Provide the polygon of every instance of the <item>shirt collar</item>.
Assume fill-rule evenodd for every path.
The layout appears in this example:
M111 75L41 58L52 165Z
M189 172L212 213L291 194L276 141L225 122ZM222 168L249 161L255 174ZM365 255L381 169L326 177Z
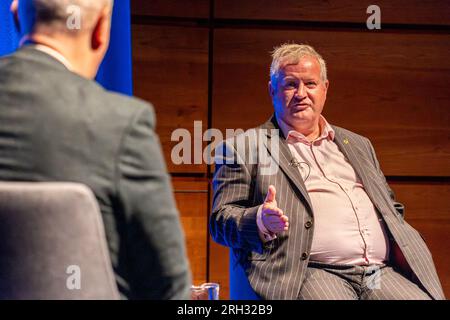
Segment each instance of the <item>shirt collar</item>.
M277 119L280 127L287 141L296 142L310 143L303 134L297 131L286 123L281 119ZM319 120L319 124L321 131L321 133L318 138L315 139L315 141L319 141L325 139L330 140L334 140L335 136L335 132L331 125L327 121L321 114Z
M57 60L61 63L70 71L73 69L71 64L62 54L55 50L45 45L39 44L33 44L30 46L35 49L45 53L49 55Z

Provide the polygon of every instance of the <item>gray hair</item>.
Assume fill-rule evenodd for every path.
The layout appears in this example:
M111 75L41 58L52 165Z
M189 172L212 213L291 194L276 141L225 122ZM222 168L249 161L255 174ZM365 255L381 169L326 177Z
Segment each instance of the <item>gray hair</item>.
M327 78L327 70L325 61L319 53L317 53L313 47L305 44L285 43L278 47L275 47L271 54L273 59L271 64L270 71L270 77L272 82L275 82L277 79L279 71L281 67L287 64L297 64L301 58L307 56L311 56L316 58L320 66L321 74L321 80L326 82Z
M77 8L80 10L83 28L85 27L90 27L94 15L107 5L112 5L114 0L32 0L35 11L35 25L45 25L55 27L66 25L67 20L72 13L70 8Z

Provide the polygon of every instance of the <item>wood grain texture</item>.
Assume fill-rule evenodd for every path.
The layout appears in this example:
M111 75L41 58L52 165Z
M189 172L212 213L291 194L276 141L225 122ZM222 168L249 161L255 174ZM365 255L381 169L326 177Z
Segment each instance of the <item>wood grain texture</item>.
M428 25L426 24L446 25L450 25L450 2L443 0L426 1L414 0L380 0L376 1L366 0L357 1L349 0L332 1L302 0L285 0L281 1L267 0L215 0L215 17L220 18L245 19L276 20L304 21L343 22L365 23L369 15L366 13L369 5L375 4L379 6L381 11L381 23L413 24Z
M450 129L448 125L450 118L450 62L447 58L450 54L450 37L445 34L413 33L379 33L344 31L312 31L245 29L220 29L215 32L214 55L213 128L248 128L256 126L267 120L273 111L268 93L269 68L271 60L269 53L273 47L289 40L311 44L322 54L327 62L330 85L324 113L329 122L367 136L373 143L385 174L399 176L450 176Z
M209 263L210 281L215 282L220 284L220 300L229 300L229 261L229 248L216 243L210 238L210 248Z
M399 182L390 184L396 195L398 201L402 202L405 206L405 219L409 223L421 233L432 253L433 257L446 297L450 298L450 248L448 245L448 239L450 232L450 184L446 183L417 183Z
M179 210L185 235L187 251L193 278L193 284L198 285L207 281L207 238L208 234L207 219L208 209L208 182L202 179L188 178L174 178L172 180L176 202Z
M330 122L367 136L373 143L385 174L405 178L417 176L450 177L450 90L450 38L448 34L450 2L443 0L421 1L417 0L339 1L284 0L281 6L279 1L267 0L215 0L215 17L221 19L243 19L228 22L214 30L212 127L222 130L253 127L267 120L273 111L267 90L269 67L271 60L269 53L275 46L288 41L305 42L314 46L326 59L331 82L324 114ZM210 0L131 0L132 15L150 17L136 20L146 25L133 24L133 47L134 87L136 95L154 104L157 117L157 131L160 137L169 172L206 176L207 168L205 164L175 165L171 160L171 150L178 142L171 142L171 133L178 128L186 128L194 138L193 122L203 121L202 131L206 130L208 116L208 28L180 22L191 19L208 19ZM178 178L173 178L176 200L181 215L194 284L210 281L220 283L222 299L229 299L229 249L210 240L207 221L211 206L207 199L210 186L206 178ZM432 252L446 295L450 298L449 251L447 244L450 231L450 188L448 183L416 182L391 183L399 201L406 205L406 218L425 238ZM369 31L364 27L367 17L366 8L371 4L380 5L382 24L403 24L399 29L386 28L379 31ZM315 28L304 28L310 21ZM247 23L253 26L247 30L242 26ZM406 25L416 25L415 31Z
M229 300L229 253L230 251L228 247L221 245L213 241L210 235L209 238L209 281L219 283L220 287L220 300ZM209 187L209 191L211 194L209 208L212 208L213 192L212 185L210 182ZM209 210L209 214L211 213Z
M194 164L194 153L192 149L191 164L176 165L172 160L171 154L173 147L177 145L179 141L171 141L171 136L174 130L181 128L187 129L190 133L192 142L194 139L194 121L203 121L204 130L207 130L208 64L208 33L207 29L192 27L174 27L166 26L132 25L133 41L133 69L134 91L135 95L152 103L155 107L157 119L157 132L160 138L168 168L170 172L183 172L206 173L206 167L204 163ZM196 140L202 142L201 134Z
M209 0L135 0L131 0L131 12L135 15L141 15L165 17L177 17L200 18L209 18Z

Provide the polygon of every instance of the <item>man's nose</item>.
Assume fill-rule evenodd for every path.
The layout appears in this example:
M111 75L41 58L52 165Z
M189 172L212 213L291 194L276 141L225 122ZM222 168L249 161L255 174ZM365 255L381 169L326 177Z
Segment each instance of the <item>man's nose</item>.
M295 93L296 98L300 100L304 99L306 96L306 89L305 85L301 82L298 87Z

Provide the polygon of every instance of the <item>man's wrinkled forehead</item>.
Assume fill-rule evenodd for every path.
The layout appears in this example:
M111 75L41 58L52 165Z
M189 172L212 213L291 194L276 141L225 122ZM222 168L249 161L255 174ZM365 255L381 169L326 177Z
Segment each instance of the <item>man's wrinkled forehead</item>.
M292 59L284 61L280 65L278 73L278 78L282 79L283 78L291 76L297 77L306 74L311 75L315 75L320 76L320 66L318 62L315 58L311 57L305 57L298 59L294 60Z

